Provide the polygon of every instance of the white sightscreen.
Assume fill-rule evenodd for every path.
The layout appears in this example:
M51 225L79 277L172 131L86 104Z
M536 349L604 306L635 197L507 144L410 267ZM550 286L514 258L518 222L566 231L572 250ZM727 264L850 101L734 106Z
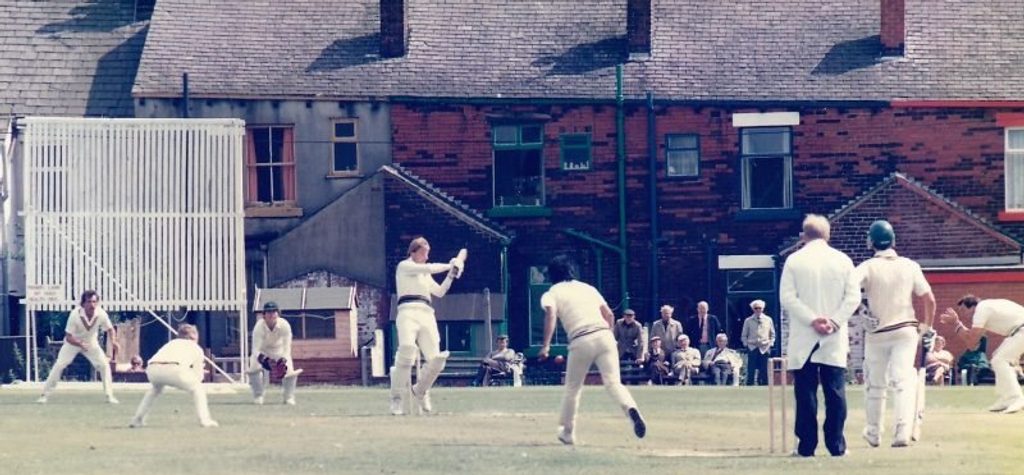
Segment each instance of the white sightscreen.
M31 310L68 310L77 304L79 294L85 289L97 289L105 309L165 311L186 307L190 310L245 311L243 173L244 122L230 119L128 119L28 118L26 122L24 148L26 306Z

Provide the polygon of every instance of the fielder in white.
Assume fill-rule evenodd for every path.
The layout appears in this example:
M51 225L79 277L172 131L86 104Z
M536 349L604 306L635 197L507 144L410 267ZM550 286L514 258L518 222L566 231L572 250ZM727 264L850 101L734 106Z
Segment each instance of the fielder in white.
M1012 413L1024 410L1024 393L1017 381L1016 374L1013 364L1019 361L1024 349L1024 307L1008 299L989 299L981 300L969 294L958 300L956 309L947 308L940 317L942 322L955 324L955 332L969 348L976 348L980 339L986 331L1006 337L992 355L991 364L995 377L995 389L998 399L988 410L993 412ZM972 318L972 327L968 329L960 320L961 316L965 318Z
M617 346L611 329L614 324L614 315L605 300L595 288L578 280L574 264L568 256L561 255L556 257L548 264L548 275L553 285L541 298L541 305L545 311L543 345L538 355L541 359L547 358L556 325L556 320L560 319L563 327L570 340L565 378L565 392L562 403L558 440L567 445L575 444L575 425L583 383L591 365L596 364L600 372L602 381L609 394L619 405L632 422L634 433L639 439L646 435L646 425L631 394L621 383Z
M391 371L390 411L393 415L402 415L412 412L411 405L413 398L416 402L416 410L422 413L432 413L429 391L444 367L450 352L440 352L440 338L433 308L431 304L431 296L442 298L447 292L453 281L461 275L466 253L464 249L447 264L428 263L430 246L426 238L418 237L411 241L408 250L408 258L398 264L396 270L396 290L398 298L396 323L397 327L398 345L395 357L395 364ZM418 372L416 385L411 387L411 369L419 359L421 352L426 362ZM440 285L433 279L432 274L448 272Z
M291 350L293 337L292 329L286 319L280 318L278 305L274 302L268 301L264 305L261 319L255 324L252 334L252 345L248 371L249 380L253 395L255 404L260 405L264 403L265 388L269 381L269 372L276 367L284 367L282 382L284 403L288 405L296 405L294 393L296 388L298 376L302 373L302 369L294 369Z
M907 447L913 437L917 409L916 404L918 387L914 359L918 349L919 323L915 315L913 297L922 298L924 309L924 324L920 326L920 337L928 342L934 335L932 328L936 305L931 288L917 262L896 254L894 230L888 221L878 220L871 224L868 231L868 246L875 250L875 256L858 265L855 276L867 300L871 316L865 320L865 348L864 373L866 381L865 398L866 424L861 436L873 447L878 447L884 428L884 416L887 387L893 391L894 425L892 447Z
M165 387L170 386L192 394L201 427L217 427L218 423L211 418L206 395L202 382L204 375L205 362L203 350L198 344L198 331L194 325L183 324L178 327L178 337L164 345L149 361L146 372L151 385L141 402L129 427L137 428L145 425L146 418L154 401L163 391Z
M116 341L116 331L106 311L99 307L100 296L93 290L86 290L80 297L80 306L70 312L65 329L64 342L51 369L38 403L45 404L49 396L56 387L66 367L80 354L84 355L101 375L104 392L108 403L115 404L119 402L113 395L111 385L111 372L108 355L98 342L98 334L101 330L106 332L115 352L119 346Z

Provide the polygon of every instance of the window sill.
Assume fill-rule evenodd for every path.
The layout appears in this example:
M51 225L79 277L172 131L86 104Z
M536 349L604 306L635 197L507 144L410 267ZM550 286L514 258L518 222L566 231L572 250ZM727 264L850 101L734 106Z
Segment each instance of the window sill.
M1006 211L1000 211L997 216L998 221L1003 222L1024 222L1024 210L1008 210Z
M735 221L745 222L768 221L784 221L798 219L802 217L801 211L794 208L789 208L785 209L753 209L741 210L735 214Z
M547 217L552 216L553 212L550 208L539 206L506 206L504 207L495 207L487 211L487 216L493 218L508 218Z
M362 178L363 176L357 171L352 171L350 172L332 172L328 173L325 177L327 179L341 179Z
M277 206L261 206L245 207L245 218L288 218L303 217L303 212L302 208L291 205Z

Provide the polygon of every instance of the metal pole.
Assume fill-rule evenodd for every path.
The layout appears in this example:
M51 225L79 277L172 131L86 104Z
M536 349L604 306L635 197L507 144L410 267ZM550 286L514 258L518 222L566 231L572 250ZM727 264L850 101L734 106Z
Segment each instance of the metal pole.
M494 341L492 325L492 311L490 297L490 290L486 286L483 290L483 295L485 300L486 318L486 332L488 343L488 354L493 351L493 343Z
M650 298L648 314L653 315L653 309L658 307L659 295L659 220L657 166L657 144L656 117L654 105L654 96L652 92L647 92L647 98L648 114L647 118L648 138L648 166L650 201L651 257L650 266Z
M624 114L623 79L623 65L619 63L616 67L616 97L617 159L619 224L619 246L621 250L620 267L620 289L623 309L630 308L628 285L628 257L626 223L626 198L625 194L626 168L626 156Z

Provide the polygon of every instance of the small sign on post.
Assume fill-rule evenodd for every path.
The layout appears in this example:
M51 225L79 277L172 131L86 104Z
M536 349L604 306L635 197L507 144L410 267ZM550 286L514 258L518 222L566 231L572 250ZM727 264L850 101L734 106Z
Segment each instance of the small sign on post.
M63 284L31 284L26 286L26 302L33 303L60 302L66 300L65 290Z

